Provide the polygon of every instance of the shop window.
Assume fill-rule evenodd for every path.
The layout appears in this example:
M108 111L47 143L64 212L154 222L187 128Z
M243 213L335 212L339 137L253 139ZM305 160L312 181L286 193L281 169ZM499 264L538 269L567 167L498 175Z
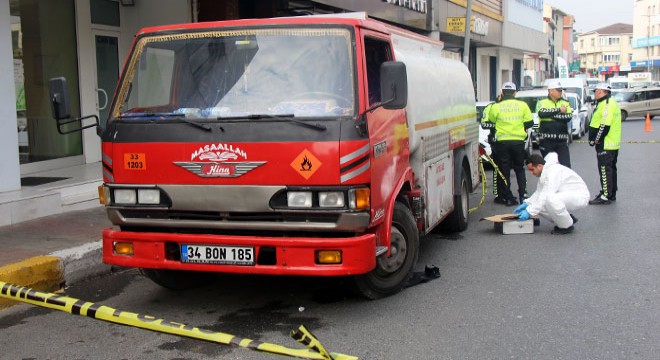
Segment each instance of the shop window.
M118 27L120 26L119 3L115 0L90 0L91 23L95 24L113 26Z
M82 138L80 132L61 136L57 131L56 125L51 115L51 106L48 94L48 82L50 78L62 76L67 78L67 88L72 116L79 117L80 113L74 0L55 0L43 1L21 0L10 0L10 8L16 100L19 159L21 164L43 161L82 154ZM78 124L71 124L72 128Z

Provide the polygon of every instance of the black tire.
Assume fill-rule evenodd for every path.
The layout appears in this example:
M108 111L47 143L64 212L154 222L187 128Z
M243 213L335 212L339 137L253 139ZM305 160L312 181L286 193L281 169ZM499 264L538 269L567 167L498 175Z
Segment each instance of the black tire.
M199 287L206 284L210 281L212 274L199 272L158 269L141 269L142 274L157 284L165 288L172 290L185 290Z
M378 299L400 292L409 279L419 256L419 233L416 222L409 208L402 203L397 201L394 207L391 241L391 254L388 258L386 253L379 256L376 260L376 268L367 274L355 276L354 280L358 293L369 299Z
M626 121L626 120L628 116L627 112L622 110L621 113L621 121Z
M454 195L454 209L451 214L447 216L441 225L441 230L452 232L460 232L466 230L468 225L469 201L469 195L467 170L463 167L460 173L461 177L459 181L460 190L458 195Z

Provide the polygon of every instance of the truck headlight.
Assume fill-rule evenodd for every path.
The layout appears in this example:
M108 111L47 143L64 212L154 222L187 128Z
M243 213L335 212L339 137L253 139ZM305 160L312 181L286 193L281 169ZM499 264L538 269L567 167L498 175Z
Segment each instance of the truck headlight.
M134 189L115 189L114 192L114 203L119 204L136 204L137 199L136 192Z
M287 206L294 208L312 208L312 192L295 191L287 192Z
M319 206L323 208L343 208L345 205L345 201L344 192L340 191L332 191L330 192L319 192L318 196L319 200Z
M160 204L160 191L157 189L137 189L138 203L140 204Z

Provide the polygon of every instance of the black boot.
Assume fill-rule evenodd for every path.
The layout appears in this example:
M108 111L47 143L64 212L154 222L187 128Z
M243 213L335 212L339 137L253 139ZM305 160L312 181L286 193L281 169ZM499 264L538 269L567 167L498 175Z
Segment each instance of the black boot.
M597 197L592 200L589 201L589 204L592 205L609 205L611 202L608 198L600 194Z
M571 233L574 231L574 227L572 224L570 227L566 228L560 228L556 226L554 228L551 232L551 234L556 235L563 235Z

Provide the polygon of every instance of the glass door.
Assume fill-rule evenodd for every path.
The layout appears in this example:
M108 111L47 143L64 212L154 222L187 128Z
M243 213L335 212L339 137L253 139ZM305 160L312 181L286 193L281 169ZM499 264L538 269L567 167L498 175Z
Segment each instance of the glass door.
M107 121L109 107L119 76L118 36L119 35L112 32L106 31L94 30L96 65L96 75L97 106L101 127L104 128Z

